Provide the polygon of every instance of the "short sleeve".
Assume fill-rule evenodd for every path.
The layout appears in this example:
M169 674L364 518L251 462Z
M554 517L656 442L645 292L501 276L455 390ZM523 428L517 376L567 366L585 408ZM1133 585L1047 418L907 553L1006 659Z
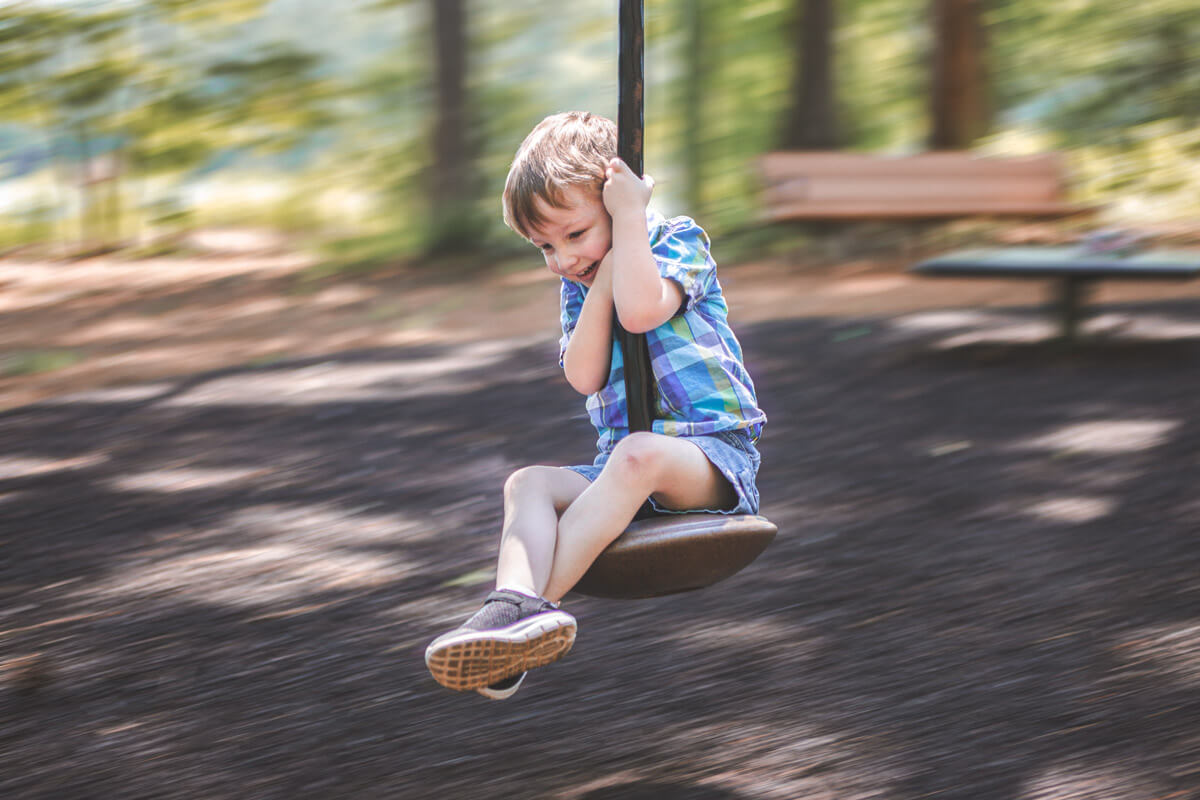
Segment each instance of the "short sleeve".
M685 294L685 310L689 310L709 292L715 278L715 263L710 254L710 240L705 231L690 218L677 216L652 233L651 250L661 275L679 284Z
M559 364L560 368L564 368L564 359L566 350L579 318L584 300L584 291L580 285L562 278L562 285L560 291L560 321L562 332L560 341Z

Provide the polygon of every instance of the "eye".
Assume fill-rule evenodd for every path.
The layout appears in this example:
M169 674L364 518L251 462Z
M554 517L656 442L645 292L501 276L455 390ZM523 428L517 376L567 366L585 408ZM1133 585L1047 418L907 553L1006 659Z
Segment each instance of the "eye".
M540 250L544 253L548 253L552 251L553 247L549 243L541 245L538 245L539 250Z
M586 229L570 233L568 238L573 240L579 238L586 233Z

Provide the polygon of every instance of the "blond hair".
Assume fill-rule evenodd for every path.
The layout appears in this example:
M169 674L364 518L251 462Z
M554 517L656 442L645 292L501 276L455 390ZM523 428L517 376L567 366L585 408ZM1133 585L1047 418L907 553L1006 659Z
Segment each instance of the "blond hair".
M565 190L573 186L590 187L599 194L602 190L608 162L617 156L617 128L611 120L588 112L571 111L549 116L536 126L521 144L510 168L503 193L503 217L506 225L526 238L546 221L535 201L540 198L553 208L566 208Z

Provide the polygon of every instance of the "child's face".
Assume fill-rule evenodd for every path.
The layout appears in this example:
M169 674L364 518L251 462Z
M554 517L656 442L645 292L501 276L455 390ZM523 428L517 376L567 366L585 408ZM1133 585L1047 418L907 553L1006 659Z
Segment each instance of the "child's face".
M530 241L541 250L551 271L560 276L590 287L601 261L611 249L611 218L604 206L600 194L583 187L571 186L564 191L565 208L555 208L539 197L536 203L545 220L542 226L531 231Z

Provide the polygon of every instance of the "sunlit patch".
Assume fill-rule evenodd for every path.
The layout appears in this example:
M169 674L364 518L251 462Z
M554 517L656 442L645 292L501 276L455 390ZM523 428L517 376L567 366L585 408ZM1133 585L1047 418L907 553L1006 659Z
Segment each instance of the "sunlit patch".
M974 445L970 440L959 440L957 441L944 442L933 446L928 449L928 454L934 457L940 457L968 450Z
M1120 797L1153 798L1165 798L1173 796L1165 787L1156 785L1152 777L1139 769L1135 756L1131 754L1126 763L1113 763L1112 759L1086 761L1079 759L1042 769L1038 774L1028 779L1014 796L1018 800L1097 800ZM1089 726L1081 726L1047 734L1066 736Z
M43 405L56 406L66 406L83 403L100 404L114 404L142 402L164 394L175 386L170 383L149 383L130 386L102 388L48 398L42 401Z
M107 455L94 453L70 458L7 457L0 457L0 479L14 479L45 475L65 471L84 469L105 463L108 459Z
M119 319L106 320L74 330L71 334L63 338L63 343L74 346L92 344L108 340L126 340L139 339L148 340L161 337L165 334L163 323L159 320L140 317L127 317Z
M982 330L968 332L949 337L936 343L935 347L943 350L974 345L1003 344L1027 344L1042 341L1055 336L1057 329L1049 323L1033 321L994 327Z
M1195 688L1200 688L1200 623L1192 622L1169 625L1155 626L1138 630L1129 639L1114 646L1115 653L1127 666L1136 669L1154 668L1158 674Z
M969 327L993 319L992 315L977 311L963 310L946 310L919 313L906 316L896 320L894 324L897 328L916 331L933 331Z
M379 291L353 285L338 285L319 292L313 299L314 304L326 307L334 307L365 302L378 295Z
M1096 520L1112 513L1116 503L1110 499L1101 497L1062 497L1051 499L1035 504L1029 508L1029 514L1048 521L1075 524L1079 524Z
M260 469L237 469L233 468L217 469L189 468L177 468L157 470L125 475L115 478L108 482L110 486L122 491L160 492L168 493L235 485L244 481L267 474L270 470Z
M770 645L790 640L794 642L797 637L794 625L760 619L717 624L707 623L677 628L669 638L681 642L694 642L703 647L713 647L715 642L721 646Z
M1133 325L1132 332L1138 334L1140 338L1152 339L1173 340L1200 338L1200 323L1160 318L1138 319Z
M376 503L356 508L331 505L308 505L266 504L244 508L232 513L221 522L221 531L233 533L244 540L265 543L269 542L314 548L325 547L358 547L369 546L400 547L405 544L436 538L442 528L395 513L386 513L380 510L382 504Z
M390 557L338 549L313 548L294 544L274 543L266 546L202 551L139 564L119 573L92 589L90 594L123 597L130 595L180 597L195 601L240 608L254 608L296 601L319 593L352 591L380 586L403 579L413 571L413 566Z
M810 706L801 693L781 692L761 709L750 708L735 722L688 726L656 742L664 759L685 759L696 771L705 775L704 784L721 788L735 797L763 796L763 787L770 786L767 796L785 798L882 796L878 787L901 785L918 766L912 757L904 754L904 741L900 733L879 725L857 736L831 730L808 718L817 705ZM772 718L771 725L748 721L760 710ZM830 789L829 770L836 769L839 787L835 795Z
M872 276L866 277L847 279L835 283L827 289L827 293L834 296L860 296L894 291L899 288L913 284L913 280L904 276Z
M434 394L450 394L480 388L485 385L481 380L466 373L497 363L511 354L514 342L477 342L463 346L440 357L416 360L345 363L332 360L305 368L276 373L256 373L252 375L231 375L209 381L167 401L165 405L179 407L212 406L299 405L377 399L403 399Z
M1180 426L1179 421L1165 420L1107 420L1068 425L1053 433L1030 440L1019 447L1070 453L1095 454L1114 454L1144 451L1163 444L1167 441L1169 434Z

